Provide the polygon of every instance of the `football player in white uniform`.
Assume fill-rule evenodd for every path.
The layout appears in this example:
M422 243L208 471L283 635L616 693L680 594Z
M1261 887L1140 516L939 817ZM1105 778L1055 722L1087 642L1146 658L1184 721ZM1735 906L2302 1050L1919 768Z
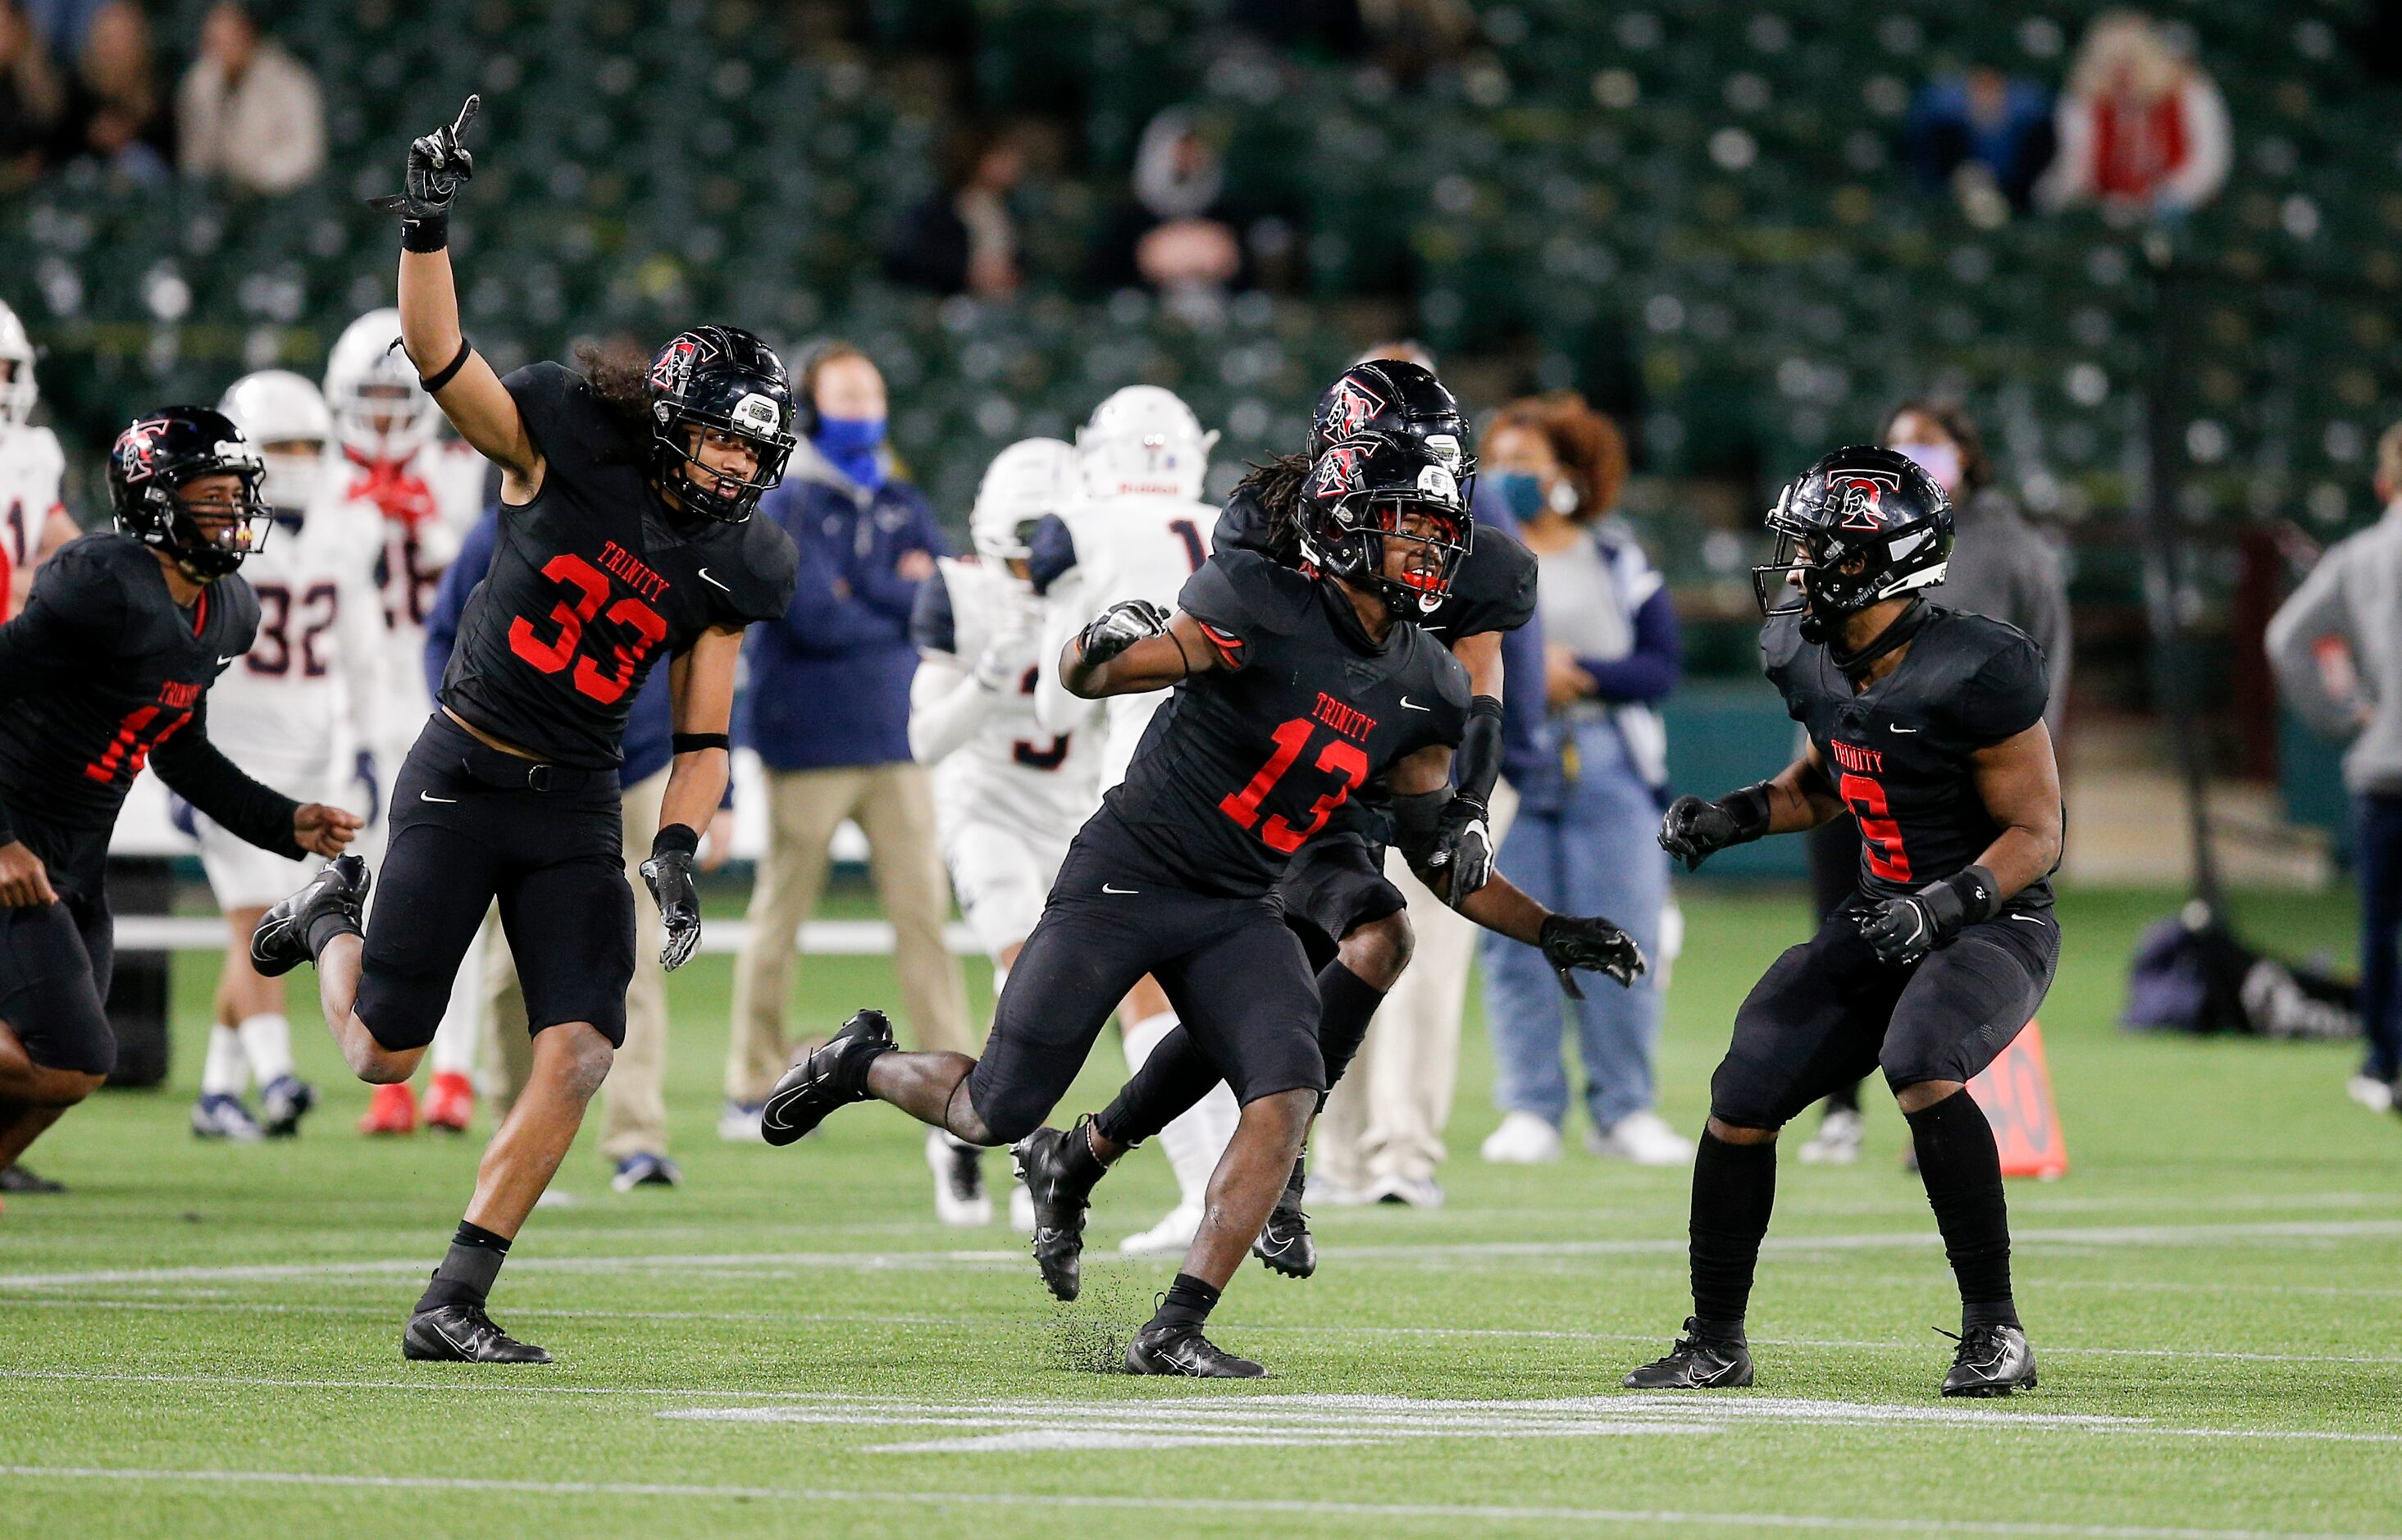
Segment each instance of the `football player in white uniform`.
M388 308L361 316L343 332L328 357L324 389L341 453L339 494L383 532L377 571L386 627L371 747L380 763L397 769L434 708L423 674L424 622L443 573L481 513L489 466L464 441L438 436L442 417L398 344L399 311ZM423 1111L428 1125L462 1132L473 1114L472 1075L481 1037L481 939L462 967L431 1053L432 1079ZM406 1134L417 1127L420 1110L409 1084L377 1086L360 1129L366 1134ZM379 818L360 844L370 865L379 862L388 822Z
M1035 706L1042 732L1070 735L1098 727L1098 791L1104 792L1122 779L1152 717L1173 694L1166 690L1089 702L1068 693L1057 675L1057 661L1066 643L1095 615L1112 605L1141 598L1172 610L1185 584L1208 558L1219 511L1201 501L1214 433L1205 433L1191 410L1173 392L1138 384L1106 398L1078 433L1076 454L1082 497L1036 531L1031 569L1044 586L1044 625ZM1125 1255L1180 1254L1190 1245L1204 1211L1207 1183L1240 1117L1232 1093L1222 1085L1161 1133L1160 1145L1177 1176L1182 1201L1160 1223L1121 1243ZM1156 982L1146 978L1128 995L1120 1014L1129 1069L1137 1069L1179 1021Z
M27 333L12 309L0 301L0 620L10 618L21 608L30 589L33 571L42 558L80 533L66 511L60 492L65 461L56 436L50 429L33 425L29 419L38 400L34 351Z
M275 518L272 532L244 565L261 613L253 647L211 690L211 730L228 758L256 779L302 802L329 800L347 769L333 763L345 708L352 747L367 743L367 715L378 696L384 627L374 576L382 531L333 494L332 420L317 386L298 375L273 369L247 376L228 390L219 407L260 451L267 467L259 496ZM291 860L248 843L202 815L191 815L203 868L230 929L230 942L214 997L215 1018L190 1125L197 1135L247 1142L294 1133L316 1096L294 1071L282 981L262 978L250 964L250 938L266 908L307 879L317 862ZM254 1074L261 1092L256 1119L242 1098Z
M1094 734L1042 730L1034 710L1042 616L1028 573L1028 538L1042 519L1064 510L1076 492L1076 451L1057 439L1029 439L1009 447L987 468L970 517L975 559L939 558L934 576L920 587L911 625L921 660L911 688L910 746L916 759L932 769L942 847L962 912L993 962L996 995L1039 917L1070 841L1098 804ZM955 1226L989 1222L979 1148L930 1128L926 1154L935 1175L937 1216Z

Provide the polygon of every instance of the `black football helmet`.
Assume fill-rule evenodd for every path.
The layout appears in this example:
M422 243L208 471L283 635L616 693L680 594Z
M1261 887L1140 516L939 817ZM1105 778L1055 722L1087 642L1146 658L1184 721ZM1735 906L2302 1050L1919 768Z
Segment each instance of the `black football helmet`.
M203 584L234 571L245 557L261 547L271 526L271 515L259 497L265 463L230 419L212 407L171 406L137 419L119 433L110 452L107 477L114 516L122 533L170 555L186 576ZM185 500L184 488L196 478L225 474L237 478L231 500L195 507Z
M1319 455L1301 486L1296 521L1303 558L1314 568L1375 591L1400 618L1415 620L1439 609L1472 543L1472 523L1466 497L1445 455L1422 438L1404 432L1371 431L1345 437ZM1386 543L1396 538L1414 540L1436 555L1432 568L1394 578L1386 572ZM1429 516L1432 529L1404 530L1404 521L1412 515Z
M1324 392L1314 408L1308 453L1314 462L1336 443L1368 430L1404 433L1426 440L1458 483L1464 499L1471 492L1476 468L1470 425L1454 396L1430 371L1415 363L1394 360L1369 360L1350 366Z
M1773 561L1752 569L1755 592L1764 616L1802 612L1803 637L1816 642L1833 635L1839 620L1871 604L1943 582L1954 536L1954 516L1947 495L1916 463L1893 449L1857 445L1830 452L1784 488L1765 522L1778 539Z
M654 474L688 512L732 524L749 519L765 491L779 485L795 443L794 405L785 368L775 351L752 333L730 327L702 326L681 333L656 355L650 373ZM756 447L758 465L748 481L704 488L696 474L718 478L697 461L687 430L696 427L737 434Z

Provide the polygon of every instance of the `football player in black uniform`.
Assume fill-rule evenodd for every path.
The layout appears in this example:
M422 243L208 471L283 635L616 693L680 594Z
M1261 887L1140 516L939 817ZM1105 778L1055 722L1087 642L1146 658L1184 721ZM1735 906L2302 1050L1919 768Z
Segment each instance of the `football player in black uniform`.
M1389 791L1380 778L1361 788L1287 864L1276 889L1287 921L1303 942L1320 998L1319 1041L1329 1088L1341 1079L1362 1044L1372 1019L1409 962L1415 943L1402 893L1383 873L1390 836ZM1471 696L1432 865L1453 873L1446 894L1456 908L1483 886L1493 869L1488 804L1499 772L1502 676L1500 637L1525 625L1534 612L1538 567L1532 554L1505 532L1480 526L1446 590L1404 601L1405 618L1449 649L1468 672ZM1474 473L1470 426L1450 392L1426 368L1412 362L1371 359L1349 367L1323 392L1314 411L1308 451L1257 467L1237 486L1213 534L1214 548L1257 551L1291 567L1311 561L1303 484L1329 448L1365 433L1412 436L1469 491ZM1221 1077L1181 1028L1170 1031L1095 1124L1116 1146L1141 1144L1208 1093ZM1318 1260L1304 1204L1306 1155L1297 1162L1253 1249L1266 1266L1290 1277L1310 1277ZM1061 1190L1056 1208L1072 1220L1040 1236L1037 1251L1055 1287L1070 1283L1081 1246L1085 1193ZM1062 1174L1042 1169L1055 1148L1046 1136L1022 1150L1030 1185L1058 1187Z
M1880 1066L1911 1126L1926 1187L1963 1298L1963 1327L1943 1396L2000 1396L2036 1383L2036 1362L2012 1302L2007 1212L1994 1132L1966 1087L2032 1018L2053 975L2059 942L2048 878L2061 857L2064 805L2046 723L2046 667L2037 645L2009 626L1928 604L1920 592L1944 575L1953 527L1948 499L1913 461L1883 447L1850 447L1827 456L1782 493L1767 522L1780 541L1774 563L1756 570L1766 670L1809 738L1803 756L1774 778L1711 802L1685 795L1667 810L1660 844L1691 867L1726 846L1855 814L1863 836L1859 894L1773 965L1737 1012L1730 1050L1712 1079L1711 1115L1697 1151L1691 1215L1692 1314L1670 1354L1625 1377L1629 1388L1705 1388L1753 1382L1743 1317L1774 1198L1777 1130L1833 1087Z
M452 426L503 471L499 541L489 573L468 601L435 711L393 786L393 834L371 923L360 933L369 873L355 857L336 863L267 915L254 937L254 961L270 977L314 958L326 1019L353 1072L375 1084L407 1079L433 1037L461 958L495 896L517 963L535 1049L526 1087L485 1153L466 1216L402 1337L407 1358L546 1363L548 1354L499 1330L484 1305L511 1241L560 1162L623 1035L634 942L630 892L623 875L616 766L628 708L653 665L670 659L675 755L645 879L666 922L665 966L679 967L699 937L694 852L728 777L727 735L741 635L749 623L783 614L794 594L797 554L780 528L751 516L795 443L785 371L774 353L751 334L710 325L683 333L658 352L646 376L584 355L591 378L546 363L501 378L462 336L447 241L447 211L473 161L458 142L477 104L471 97L456 123L412 144L406 192L399 286L403 345Z
M147 762L177 793L245 840L285 856L338 855L362 825L355 815L319 804L299 804L242 774L206 737L206 688L253 644L260 612L237 568L265 537L271 522L257 494L265 467L229 419L206 407L171 407L135 421L117 438L107 472L118 532L88 534L66 544L38 570L25 611L0 628L0 1168L13 1162L35 1138L102 1083L114 1066L116 1044L104 1009L112 964L112 923L103 884L108 838L128 789Z
M1324 1085L1317 995L1298 940L1283 922L1274 887L1285 865L1365 782L1389 777L1398 845L1422 863L1440 843L1454 748L1465 732L1470 692L1464 668L1405 617L1447 587L1469 543L1468 514L1450 470L1414 437L1373 433L1344 441L1322 458L1303 495L1316 512L1322 559L1313 576L1241 549L1215 554L1186 585L1173 617L1140 600L1111 607L1069 645L1059 663L1064 682L1084 698L1174 687L1121 783L1081 832L1002 994L984 1056L898 1052L882 1014L865 1011L781 1081L765 1108L767 1141L790 1144L844 1103L881 1098L972 1143L999 1146L1031 1134L1076 1075L1113 1005L1146 971L1162 982L1190 1036L1243 1104L1238 1130L1209 1183L1207 1212L1185 1264L1156 1314L1126 1349L1131 1372L1253 1378L1264 1371L1208 1343L1201 1325L1281 1192ZM1497 927L1543 946L1559 966L1598 968L1629 979L1644 966L1632 942L1607 921L1569 921L1494 881L1474 901ZM1061 1161L1087 1186L1120 1150L1091 1135L1088 1120L1061 1136ZM1037 1190L1038 1225L1058 1225Z

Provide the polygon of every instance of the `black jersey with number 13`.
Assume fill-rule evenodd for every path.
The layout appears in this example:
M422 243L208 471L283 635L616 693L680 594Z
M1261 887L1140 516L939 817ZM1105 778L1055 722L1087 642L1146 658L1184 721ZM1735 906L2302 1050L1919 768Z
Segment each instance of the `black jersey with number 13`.
M1178 606L1202 625L1225 667L1182 682L1145 733L1124 782L1109 793L1105 805L1145 839L1168 870L1195 891L1251 897L1272 887L1288 860L1363 784L1417 749L1459 742L1470 699L1467 673L1445 649L1413 625L1396 624L1381 647L1371 646L1334 584L1305 576L1251 552L1234 549L1213 556L1185 585Z
M546 466L541 489L529 504L501 507L499 538L489 574L468 601L440 694L441 703L471 725L506 743L571 767L605 768L617 764L628 711L651 666L687 650L706 630L781 617L794 594L798 557L788 536L771 520L755 516L739 525L698 519L673 526L644 479L643 462L583 378L556 364L538 364L514 373L504 381Z

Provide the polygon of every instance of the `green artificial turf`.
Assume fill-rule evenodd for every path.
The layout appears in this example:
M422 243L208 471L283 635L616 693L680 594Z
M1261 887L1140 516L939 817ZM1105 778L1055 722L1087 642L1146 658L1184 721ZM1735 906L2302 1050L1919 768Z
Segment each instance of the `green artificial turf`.
M478 1142L427 1135L370 1144L349 1127L364 1104L296 989L296 1038L327 1101L297 1140L244 1148L198 1143L186 1132L214 959L179 965L176 1085L162 1094L105 1094L71 1114L34 1155L72 1194L9 1199L0 1224L0 1533L33 1535L942 1533L2358 1533L2402 1530L2402 1119L2371 1117L2341 1097L2351 1048L2127 1037L2113 1025L2131 942L2168 895L2085 891L2064 900L2064 967L2043 1017L2074 1171L2056 1184L2012 1184L2020 1301L2042 1361L2042 1388L2003 1404L1939 1401L1957 1308L1921 1189L1897 1168L1900 1119L1873 1103L1866 1157L1848 1170L1786 1163L1752 1318L1757 1389L1665 1400L1618 1393L1618 1375L1664 1348L1684 1312L1685 1174L1601 1162L1577 1149L1551 1168L1485 1167L1491 1060L1472 1010L1443 1210L1322 1211L1323 1270L1305 1284L1245 1268L1215 1317L1220 1341L1273 1367L1263 1385L1142 1381L1091 1372L1175 1271L1108 1254L1170 1201L1159 1157L1141 1151L1101 1194L1082 1302L1052 1304L1006 1227L959 1232L933 1223L918 1128L880 1106L849 1109L794 1149L726 1146L714 1134L729 965L706 956L677 976L670 1105L686 1188L614 1195L587 1138L560 1176L574 1201L530 1222L494 1295L497 1318L560 1356L548 1369L404 1365L396 1333L468 1192ZM1689 888L1690 945L1676 969L1659 1068L1669 1119L1694 1130L1732 1009L1774 951L1802 930L1797 896ZM812 1029L895 993L882 959L811 959L796 985ZM2341 901L2253 898L2243 914L2290 951L2347 949ZM1107 1095L1119 1063L1105 1047L1063 1114Z

